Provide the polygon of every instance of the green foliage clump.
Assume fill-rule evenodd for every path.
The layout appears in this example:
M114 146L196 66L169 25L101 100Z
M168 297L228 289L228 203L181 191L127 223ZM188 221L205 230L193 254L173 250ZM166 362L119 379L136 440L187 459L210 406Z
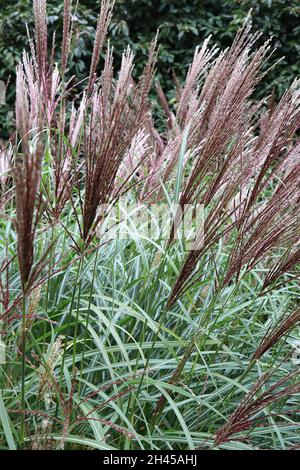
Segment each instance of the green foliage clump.
M69 450L215 450L287 450L299 448L299 396L300 310L299 306L300 158L300 81L293 82L278 103L265 98L252 100L252 91L263 77L262 68L269 53L268 42L259 48L257 34L250 34L251 22L249 17L225 54L226 35L218 52L206 42L196 52L185 81L181 77L191 44L209 33L177 29L175 18L184 7L156 1L158 16L151 18L153 2L118 2L118 15L110 30L117 49L122 50L128 41L139 57L133 78L134 56L128 49L119 68L110 47L102 47L108 32L112 9L111 0L103 0L93 47L94 30L86 22L95 16L90 4L80 5L74 21L72 44L68 52L70 29L69 0L46 11L44 0L34 0L35 51L17 62L15 139L0 151L0 449ZM162 131L152 121L148 97L155 74L157 41L152 42L146 67L137 80L148 40L159 22L167 23L166 17L175 19L169 30L161 27L162 47L159 65L161 86L168 90L172 68L177 72L179 89L171 112L162 90L158 88L162 120ZM23 46L23 23L11 31L16 44L5 70L12 73ZM52 31L57 30L55 63L50 48ZM21 2L32 31L27 2ZM197 1L186 7L191 19ZM102 51L106 51L104 66L100 59ZM91 70L88 80L77 82ZM271 80L260 88L272 87ZM232 31L239 24L231 21ZM91 66L87 63L93 49Z

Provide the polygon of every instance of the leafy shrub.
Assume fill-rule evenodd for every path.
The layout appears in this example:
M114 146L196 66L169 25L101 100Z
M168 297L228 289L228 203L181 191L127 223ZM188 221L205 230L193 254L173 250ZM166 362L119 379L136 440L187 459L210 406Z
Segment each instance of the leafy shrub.
M249 10L252 9L254 29L264 33L263 40L274 35L274 44L277 48L272 61L285 57L268 76L258 91L258 96L263 96L275 89L277 97L281 95L287 84L296 76L300 74L299 65L295 59L299 54L299 25L300 9L297 0L286 1L282 0L265 0L258 2L251 0L195 0L187 1L177 0L170 2L163 0L116 0L115 13L110 29L112 42L115 47L117 63L120 63L121 52L128 43L137 55L137 74L141 71L146 59L146 52L157 30L160 30L160 49L157 78L170 99L174 97L172 90L172 77L173 71L182 79L192 58L194 49L209 35L213 34L213 41L223 48L230 45L237 30L241 25ZM8 101L11 106L14 99L14 69L27 42L25 23L32 27L33 20L30 10L31 0L21 0L10 2L0 2L0 70L4 81L12 74L11 86L8 91ZM86 76L91 55L92 45L99 4L88 0L80 0L76 21L74 25L75 31L70 68L77 77ZM51 0L48 4L48 18L50 32L56 31L57 44L61 39L62 31L61 22L63 2L59 0ZM0 137L7 138L12 117L8 112L9 107L2 107L0 111L2 128Z

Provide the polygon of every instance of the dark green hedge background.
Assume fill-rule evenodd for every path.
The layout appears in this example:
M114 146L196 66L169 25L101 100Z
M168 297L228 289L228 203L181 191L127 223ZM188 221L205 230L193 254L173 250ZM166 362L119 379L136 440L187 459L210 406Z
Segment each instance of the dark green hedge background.
M278 97L294 77L300 74L299 52L300 48L300 0L230 0L175 0L171 1L159 0L116 0L116 4L110 34L118 60L124 47L129 43L136 52L137 73L142 68L149 44L159 27L161 46L158 67L158 76L166 93L171 97L172 93L171 79L173 70L180 78L184 75L193 55L195 46L202 43L203 39L212 34L212 41L217 43L223 48L229 45L248 11L252 8L254 28L263 31L263 39L273 36L273 45L277 48L273 57L274 61L284 56L280 64L270 72L258 94L269 93L274 88ZM0 107L0 138L8 138L10 130L14 95L14 70L23 48L27 47L27 41L25 23L32 29L33 23L31 0L12 1L8 2L0 0L0 79L5 80L12 76L8 92L8 105ZM78 12L76 17L70 73L82 76L87 74L96 20L99 9L100 1L80 0ZM57 43L61 37L63 4L62 0L48 0L49 31L57 30Z

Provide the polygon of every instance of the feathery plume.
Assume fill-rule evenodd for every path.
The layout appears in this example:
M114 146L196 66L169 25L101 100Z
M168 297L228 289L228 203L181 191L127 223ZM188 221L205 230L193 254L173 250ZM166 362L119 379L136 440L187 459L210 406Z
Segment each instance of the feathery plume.
M3 192L5 190L6 184L8 180L9 174L11 170L12 164L13 151L12 147L7 147L9 148L0 148L0 186Z
M46 76L47 65L48 43L47 20L46 4L46 0L33 0L33 4L35 25L35 32L36 54L39 74L39 78L42 82Z
M180 202L181 207L196 202L204 205L208 209L204 224L205 239L202 247L188 254L172 292L168 302L168 309L197 279L197 265L202 256L209 251L220 238L228 235L236 228L238 232L234 245L231 249L228 271L224 279L223 285L228 284L234 275L238 276L242 268L252 269L267 253L271 253L279 247L287 247L287 251L299 241L299 163L294 163L291 170L282 177L282 170L287 160L292 165L291 155L295 156L298 146L291 147L291 142L300 124L299 107L300 103L298 81L294 82L277 106L273 106L263 120L263 125L258 136L254 136L257 124L256 114L262 103L250 107L248 99L260 77L259 69L269 49L268 43L263 46L249 59L249 46L255 39L251 35L247 41L245 31L235 43L237 51L232 47L230 53L217 60L215 67L219 68L223 60L228 62L227 72L231 67L231 74L226 74L227 80L222 93L212 106L209 115L205 117L207 108L203 112L204 119L200 126L205 135L189 177L181 193ZM272 196L262 205L259 201L264 190L272 184L274 189ZM297 263L298 256L288 259L285 269ZM245 42L248 46L243 50Z
M257 360L275 344L285 335L287 334L300 323L300 307L291 314L288 314L275 328L267 333L259 346L256 350L251 360Z
M147 99L151 86L154 70L156 43L156 39L151 46L148 60L143 73L137 85L134 84L131 75L133 67L133 55L129 48L124 52L120 72L115 87L113 86L112 51L109 47L107 54L104 67L100 81L100 90L95 91L91 99L91 108L87 126L85 130L84 152L86 157L86 164L85 191L83 211L83 238L88 244L95 233L96 227L102 216L97 216L98 206L110 203L112 196L116 194L114 184L121 166L136 136L143 127L148 111Z
M255 384L247 394L230 417L227 423L218 430L215 437L215 445L218 446L221 444L230 440L232 436L248 429L255 425L255 420L254 416L256 415L268 406L283 398L287 398L300 392L300 384L299 382L288 384L286 383L293 380L299 373L299 369L288 374L269 387L267 390L259 394L258 393L262 386L266 384L271 375L271 371L263 375Z
M61 63L61 73L64 77L66 69L70 50L71 32L71 20L72 4L72 0L64 0L63 24L63 36L62 40Z
M17 67L16 122L22 153L17 153L14 160L14 164L13 173L15 185L16 209L16 219L15 221L18 239L18 257L23 290L26 291L33 263L34 251L34 240L37 221L41 210L41 201L38 195L41 176L41 168L44 149L40 133L40 120L39 93L35 85L31 96L29 91L32 84L26 79L22 65Z
M92 93L92 89L95 82L95 75L100 58L101 51L106 37L109 25L111 20L114 2L110 0L102 0L100 12L97 23L96 32L91 63L89 77L88 90L88 94Z

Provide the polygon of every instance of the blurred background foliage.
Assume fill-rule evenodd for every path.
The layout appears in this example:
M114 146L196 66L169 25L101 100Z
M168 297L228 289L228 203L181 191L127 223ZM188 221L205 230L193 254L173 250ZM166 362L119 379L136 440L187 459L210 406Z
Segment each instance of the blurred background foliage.
M171 0L117 0L110 29L110 37L115 50L117 64L120 59L122 51L129 43L136 53L136 69L138 73L146 60L148 45L159 28L160 50L157 77L170 100L172 100L172 83L173 71L180 78L184 77L196 46L202 43L207 36L212 35L212 41L224 48L229 45L247 13L251 8L254 28L263 32L262 41L273 35L273 45L276 49L271 62L284 57L278 65L269 72L258 93L267 95L274 88L278 97L296 75L300 75L299 51L300 47L300 0ZM0 0L0 79L6 81L10 80L7 96L7 105L0 108L0 138L5 139L9 137L13 114L15 67L20 58L23 49L29 47L26 32L26 22L32 32L33 27L32 0L10 1ZM74 23L74 33L69 73L79 78L87 75L91 55L95 24L100 5L100 0L80 0ZM56 43L59 44L62 33L63 0L48 0L49 32L56 30Z

